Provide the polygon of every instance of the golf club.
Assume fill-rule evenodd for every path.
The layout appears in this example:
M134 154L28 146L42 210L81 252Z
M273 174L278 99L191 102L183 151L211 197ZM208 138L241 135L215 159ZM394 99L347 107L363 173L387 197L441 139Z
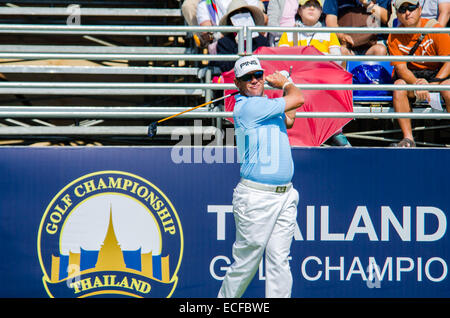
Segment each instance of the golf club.
M152 123L148 126L148 136L151 137L155 136L157 130L157 126L158 124L170 119L174 118L183 114L194 110L214 103L225 99L234 95L238 93L238 91L237 91L221 97L210 101L199 105L181 112L170 116L159 120Z

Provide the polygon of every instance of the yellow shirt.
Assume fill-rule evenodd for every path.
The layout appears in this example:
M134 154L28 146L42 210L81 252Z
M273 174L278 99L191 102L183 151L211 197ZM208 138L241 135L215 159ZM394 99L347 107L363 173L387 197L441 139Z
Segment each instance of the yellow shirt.
M330 48L340 48L340 44L336 34L334 33L328 33L318 32L313 34L310 36L306 36L305 33L298 33L298 42L297 46L306 46L310 45L315 47L316 49L325 54L330 54ZM279 47L285 46L294 47L294 36L292 32L284 32L281 37L278 44Z

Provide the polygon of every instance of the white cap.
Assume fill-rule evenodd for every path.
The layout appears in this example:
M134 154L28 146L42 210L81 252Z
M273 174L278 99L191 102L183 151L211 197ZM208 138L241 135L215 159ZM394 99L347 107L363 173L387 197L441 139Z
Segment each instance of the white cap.
M237 78L241 77L246 74L255 71L262 71L263 69L260 63L258 58L253 56L245 56L243 57L238 59L235 63L234 69L235 77Z
M405 3L409 3L415 5L417 5L419 2L419 0L396 0L394 5L396 9L399 9L401 5L403 5Z

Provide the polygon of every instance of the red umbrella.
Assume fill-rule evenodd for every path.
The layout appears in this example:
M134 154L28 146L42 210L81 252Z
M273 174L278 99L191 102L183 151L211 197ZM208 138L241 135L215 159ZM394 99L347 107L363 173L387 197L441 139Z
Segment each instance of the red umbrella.
M271 74L276 71L284 70L289 71L292 65L291 79L297 84L352 84L352 75L336 63L328 61L291 61L269 60L261 60L261 65L265 70L265 74ZM349 122L352 118L297 118L293 127L287 131L291 146L319 146ZM305 104L296 112L353 112L352 91L348 90L302 90L305 97ZM282 55L324 55L311 45L304 47L261 47L254 51L254 54L267 55L273 54ZM222 74L224 83L233 83L234 75L234 71L232 70ZM225 111L233 111L235 102L234 96L225 100ZM265 93L269 98L282 97L282 90L266 90ZM226 90L224 94L228 94L236 90Z

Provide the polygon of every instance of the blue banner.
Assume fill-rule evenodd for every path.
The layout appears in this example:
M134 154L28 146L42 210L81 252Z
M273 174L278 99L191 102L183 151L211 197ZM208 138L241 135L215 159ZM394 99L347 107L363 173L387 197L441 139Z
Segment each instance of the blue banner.
M0 266L0 297L57 298L86 297L216 297L226 270L232 262L231 248L234 241L234 223L231 203L233 190L239 179L239 166L234 148L182 147L54 147L42 148L20 147L1 147L0 152L0 243L3 251ZM449 209L450 151L443 149L330 148L293 148L295 172L293 183L300 195L296 232L292 245L290 263L294 279L293 297L309 298L350 297L402 298L407 297L450 297L448 269L450 259L450 240L447 234L447 213ZM264 267L262 262L244 297L264 297Z

